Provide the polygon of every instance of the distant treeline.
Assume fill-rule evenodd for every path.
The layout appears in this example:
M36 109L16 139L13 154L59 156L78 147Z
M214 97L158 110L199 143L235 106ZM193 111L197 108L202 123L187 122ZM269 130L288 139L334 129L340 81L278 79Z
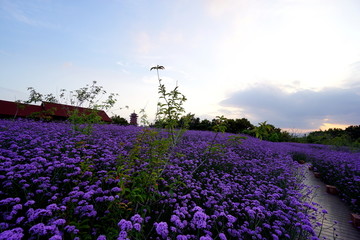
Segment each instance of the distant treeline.
M226 132L231 133L239 134L241 133L260 138L261 139L275 142L292 141L295 136L272 125L267 123L268 122L259 123L259 126L255 126L251 124L249 120L245 118L239 119L225 119L224 124L226 128ZM201 120L193 114L188 114L180 119L176 125L180 128L186 128L190 130L213 131L214 127L217 123L218 119L214 119L210 120L206 119ZM118 124L125 125L129 124L126 119L116 115L112 117L113 123ZM166 128L161 123L156 121L151 127L155 127Z
M360 125L356 126L348 126L345 130L337 128L331 128L327 130L323 130L315 131L303 136L296 135L280 129L271 124L268 124L266 121L258 124L258 126L251 124L249 120L245 118L239 119L225 119L226 133L245 134L265 140L276 142L290 142L311 143L360 148ZM202 120L193 114L189 114L178 121L178 127L183 127L186 125L187 129L192 130L212 131L216 123L217 119L208 120L206 119ZM129 125L128 121L124 118L116 115L112 117L113 123L124 125ZM163 127L159 122L155 122L151 127Z
M303 137L296 139L299 142L312 143L329 145L340 146L345 146L349 147L360 148L360 125L355 126L348 126L345 130L338 128L331 128L327 130L322 131L322 130L312 132Z

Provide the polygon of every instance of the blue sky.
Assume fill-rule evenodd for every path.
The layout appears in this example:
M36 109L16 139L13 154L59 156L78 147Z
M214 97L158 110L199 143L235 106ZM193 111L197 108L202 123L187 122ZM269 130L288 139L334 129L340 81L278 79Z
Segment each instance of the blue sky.
M360 124L360 1L354 0L178 0L171 1L119 0L88 0L66 1L44 0L0 0L0 99L7 100L27 99L27 87L33 87L40 92L58 94L60 89L74 90L96 81L107 90L119 94L117 107L109 111L109 115L117 114L127 118L131 112L145 108L150 120L155 116L157 99L157 72L148 70L153 66L162 65L166 68L159 75L170 90L178 83L179 89L188 99L184 109L203 119L212 119L219 115L231 118L247 118L254 124L266 121L278 127L292 131L324 129L331 127L343 127Z

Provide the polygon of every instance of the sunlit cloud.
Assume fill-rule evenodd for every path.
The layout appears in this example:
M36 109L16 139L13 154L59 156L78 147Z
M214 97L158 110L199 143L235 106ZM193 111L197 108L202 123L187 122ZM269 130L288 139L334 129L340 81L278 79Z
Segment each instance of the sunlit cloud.
M344 124L328 123L326 122L324 123L320 126L321 131L322 130L326 130L330 128L337 128L344 129L348 127L350 125L348 124Z
M317 129L329 126L343 126L352 124L360 119L360 113L357 109L360 104L360 94L356 94L359 89L350 89L326 88L319 91L307 90L300 90L291 93L287 92L276 86L270 85L259 85L247 89L236 92L231 95L221 103L222 106L240 110L248 114L253 122L257 122L268 121L282 128Z
M337 28L328 11L321 8L323 6L315 6L309 13L309 8L297 8L293 6L283 7L287 11L281 11L275 7L259 10L262 14L250 16L240 14L228 36L222 42L219 49L219 59L225 59L224 64L219 66L227 78L236 78L243 82L268 81L279 83L287 81L300 81L304 87L318 89L325 85L330 86L338 85L340 79L347 75L347 66L358 57L352 50L352 46L347 46ZM267 21L272 22L271 26Z

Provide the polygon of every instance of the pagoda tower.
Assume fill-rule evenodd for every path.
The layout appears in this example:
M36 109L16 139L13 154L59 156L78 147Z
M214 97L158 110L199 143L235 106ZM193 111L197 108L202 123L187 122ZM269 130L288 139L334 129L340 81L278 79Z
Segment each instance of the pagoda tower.
M130 125L138 126L136 125L138 125L137 120L138 116L135 112L131 114L130 117Z

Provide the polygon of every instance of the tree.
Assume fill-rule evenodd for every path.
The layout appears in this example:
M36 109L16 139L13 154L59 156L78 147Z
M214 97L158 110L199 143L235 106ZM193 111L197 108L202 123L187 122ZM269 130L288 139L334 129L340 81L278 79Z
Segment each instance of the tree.
M199 125L199 129L198 130L210 131L212 130L212 126L213 126L212 122L207 119L205 119L201 121Z
M113 93L108 94L107 98L103 101L101 100L107 93L102 86L98 86L96 81L93 81L91 85L87 84L86 86L79 89L73 91L69 91L68 97L70 100L70 105L77 107L84 107L88 110L80 112L78 108L73 108L67 109L69 117L69 120L72 124L74 130L78 130L88 134L91 132L93 123L101 123L101 118L98 114L98 111L101 110L109 109L114 106L117 100L116 98L117 94ZM26 103L32 103L45 102L60 103L67 104L65 97L67 90L63 89L60 90L61 93L57 99L54 94L43 94L36 91L33 87L29 87L28 89L30 92L28 100L22 102ZM39 116L43 115L47 113L42 113Z
M260 122L258 126L255 126L252 132L254 133L256 137L262 140L269 140L271 135L272 134L276 131L274 131L275 127L273 125L269 124L267 124L267 121L263 121L265 122ZM274 139L277 136L273 136Z
M345 129L345 132L350 136L353 141L360 140L360 125L356 126L350 126Z
M120 115L115 115L111 117L112 121L112 123L120 125L124 125L125 126L129 125L128 121L124 118L119 116Z
M227 132L232 133L237 133L235 134L242 133L246 130L252 129L254 126L245 118L241 118L243 119L227 119L226 124L227 128Z
M26 89L30 92L28 100L24 101L21 102L26 103L28 103L26 104L33 103L44 102L59 103L60 100L55 97L52 93L48 94L42 94L36 91L35 88L31 87L29 87ZM61 98L63 98L66 90L65 89L61 89L60 92L61 92L60 97Z

